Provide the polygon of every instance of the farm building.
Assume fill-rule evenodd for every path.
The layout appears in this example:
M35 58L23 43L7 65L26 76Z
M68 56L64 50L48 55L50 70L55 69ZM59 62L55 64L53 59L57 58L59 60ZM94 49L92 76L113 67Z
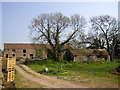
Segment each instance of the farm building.
M47 49L45 48L50 46L47 44L26 44L20 43L22 44L18 43L5 43L4 46L4 57L16 57L31 58L36 57L36 53L39 49L39 52L41 52L41 54L44 54L44 58L46 58L46 55L44 50Z
M47 54L46 49L49 48L50 50L50 45L48 44L35 44L31 43L33 44L18 43L4 43L4 57L17 57L30 58L34 58L35 57L44 58L42 59L47 58ZM67 48L68 46L69 45L65 45L64 48Z
M74 57L74 61L78 62L83 61L108 61L109 60L109 56L106 50L104 49L72 49L74 50L70 50Z
M50 48L50 45L48 44L26 44L20 43L22 44L16 43L5 43L4 46L4 55L2 56L7 57L19 57L28 58L32 58L36 57L44 59L48 57L47 48L51 49ZM104 49L73 49L67 45L66 46L65 44L64 49L70 48L69 49L73 57L73 60L71 61L77 61L75 62L84 61L101 61L101 60L103 61L107 60L105 61L109 60L109 56L106 50ZM64 51L62 55L65 55L66 51L65 52ZM68 57L69 59L69 56Z
M64 55L65 56L63 56L65 60L69 61L73 61L77 62L86 61L84 62L89 61L108 61L109 60L109 56L106 50L104 49L70 49L72 50L67 50Z

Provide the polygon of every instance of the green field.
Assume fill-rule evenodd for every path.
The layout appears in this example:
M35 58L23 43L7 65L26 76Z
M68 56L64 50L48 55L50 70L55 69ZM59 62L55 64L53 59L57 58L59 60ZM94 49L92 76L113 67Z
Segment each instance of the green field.
M92 81L97 82L95 85L96 85L97 88L97 85L96 84L100 84L100 82L107 84L108 84L108 87L113 87L118 84L118 75L114 75L109 73L110 70L114 69L120 65L118 65L120 61L120 60L109 61L105 61L89 62L69 62L65 61L59 62L55 62L51 60L47 60L45 61L28 61L30 62L26 65L28 66L33 70L39 73L52 76L56 76L55 77L67 80L77 82L88 83L92 83ZM48 68L48 71L45 71L45 68ZM104 84L103 87L105 87ZM114 86L109 86L112 85Z

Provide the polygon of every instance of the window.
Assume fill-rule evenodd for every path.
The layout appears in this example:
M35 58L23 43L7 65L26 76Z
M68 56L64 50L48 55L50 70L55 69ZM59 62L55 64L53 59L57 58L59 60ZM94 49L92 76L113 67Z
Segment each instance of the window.
M23 54L23 56L26 56L26 54Z
M24 48L23 53L26 53L26 50Z
M33 54L30 54L30 59L33 59Z
M11 50L14 52L17 50L13 49Z
M13 58L15 55L16 54L13 54Z
M33 57L33 54L31 54L29 55Z

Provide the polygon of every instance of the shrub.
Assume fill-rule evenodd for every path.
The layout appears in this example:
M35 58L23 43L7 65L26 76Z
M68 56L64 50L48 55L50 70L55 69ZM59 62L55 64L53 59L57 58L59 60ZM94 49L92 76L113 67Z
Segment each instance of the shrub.
M35 53L36 57L41 58L43 58L42 50L35 50Z

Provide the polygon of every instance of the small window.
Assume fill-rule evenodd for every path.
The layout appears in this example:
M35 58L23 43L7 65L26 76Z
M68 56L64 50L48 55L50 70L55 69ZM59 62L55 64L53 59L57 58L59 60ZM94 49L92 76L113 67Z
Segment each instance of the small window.
M26 54L23 54L23 56L26 56Z
M14 52L17 50L13 49L11 50Z
M26 53L26 50L24 48L23 53Z
M13 54L13 58L15 55L16 54Z
M29 55L33 57L33 54L31 54Z
M30 58L33 59L33 54L30 54Z

